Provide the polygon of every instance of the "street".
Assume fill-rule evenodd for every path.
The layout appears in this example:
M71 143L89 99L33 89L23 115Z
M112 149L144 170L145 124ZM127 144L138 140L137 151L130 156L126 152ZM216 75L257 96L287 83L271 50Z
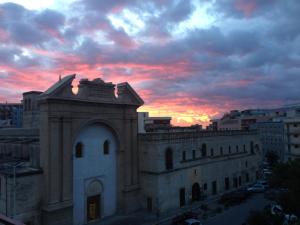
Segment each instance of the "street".
M207 220L202 220L203 225L242 225L245 221L249 214L251 210L261 210L269 203L268 200L264 199L264 198L263 194L256 194L250 198L242 204L231 207L229 209L225 210L221 213L216 215L216 216L208 218Z

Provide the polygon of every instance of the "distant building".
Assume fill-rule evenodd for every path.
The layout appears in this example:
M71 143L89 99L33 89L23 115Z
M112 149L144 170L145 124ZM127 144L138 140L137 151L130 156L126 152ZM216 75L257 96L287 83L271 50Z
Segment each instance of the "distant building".
M138 112L138 118L139 124L138 122L139 129L138 127L139 133L140 133L156 131L162 129L169 129L171 126L171 117L151 117L149 116L149 112Z
M267 121L269 122L259 122L252 125L250 129L258 130L258 134L260 138L262 150L263 155L264 155L268 152L274 152L279 158L279 160L283 161L284 159L284 150L285 146L284 139L284 124L281 122Z
M22 125L23 107L24 106L20 103L3 103L1 104L0 105L0 128L17 127L21 127Z
M300 117L296 117L294 118L290 118L284 119L284 129L285 147L285 161L292 160L296 158L300 158Z
M215 128L216 126L218 130L249 130L250 126L258 122L262 122L269 121L271 118L265 111L261 110L247 110L241 111L233 110L228 113L224 114L224 115L221 119L213 121L214 125L211 125Z

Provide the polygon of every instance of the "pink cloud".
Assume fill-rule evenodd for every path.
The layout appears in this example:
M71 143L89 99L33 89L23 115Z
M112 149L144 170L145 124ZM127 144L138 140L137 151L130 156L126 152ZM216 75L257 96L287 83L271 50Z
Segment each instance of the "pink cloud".
M235 3L235 8L240 11L241 11L247 16L251 16L252 13L256 10L257 6L256 0L236 0Z

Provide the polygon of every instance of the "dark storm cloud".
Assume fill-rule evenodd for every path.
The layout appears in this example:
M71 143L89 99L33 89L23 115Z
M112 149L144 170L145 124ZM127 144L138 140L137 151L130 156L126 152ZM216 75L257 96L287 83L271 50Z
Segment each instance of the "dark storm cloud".
M211 105L220 111L223 106L234 108L238 107L265 106L289 102L298 101L300 94L298 86L300 82L300 2L296 0L287 1L265 0L228 0L204 1L212 4L208 10L215 18L215 22L204 27L189 27L175 35L174 30L178 28L179 24L189 19L195 9L194 1L176 0L137 1L116 1L81 0L74 3L70 9L76 13L65 14L49 9L39 11L29 10L19 5L10 3L0 4L0 41L6 44L0 45L0 66L9 66L16 70L20 68L47 68L51 72L71 71L81 73L99 71L108 79L118 78L135 83L148 103L166 104L170 101L183 107L183 112L191 105ZM123 9L130 10L145 24L135 32L129 32L125 26L115 26L108 15L122 17ZM123 20L128 26L135 26L130 17ZM23 47L33 51L32 55L26 55ZM2 78L6 79L8 73L0 70Z
M56 34L60 33L59 29L64 23L64 17L61 13L51 10L46 9L46 10L39 12L31 10L28 10L21 6L16 4L10 3L0 4L0 28L7 33L8 36L6 41L20 45L40 45L54 38Z
M62 26L64 25L65 20L65 16L62 14L53 10L51 10L47 9L43 11L34 16L33 20L37 23L36 24L45 29L57 30Z

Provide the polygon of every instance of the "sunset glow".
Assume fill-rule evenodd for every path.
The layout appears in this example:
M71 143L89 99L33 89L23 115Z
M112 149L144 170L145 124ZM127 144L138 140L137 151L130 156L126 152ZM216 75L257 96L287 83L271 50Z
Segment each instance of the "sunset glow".
M39 1L31 0L0 1L0 77L1 81L0 94L0 102L19 102L24 91L38 90L43 91L61 76L77 73L75 84L83 77L93 78L100 77L106 81L116 83L128 81L146 102L138 111L149 111L151 116L171 116L173 125L207 124L212 118L217 117L230 110L261 107L268 107L297 102L299 97L300 69L300 34L299 18L300 4L297 0L283 1L232 0L228 1L220 0L203 1L191 0L136 1L58 0Z

